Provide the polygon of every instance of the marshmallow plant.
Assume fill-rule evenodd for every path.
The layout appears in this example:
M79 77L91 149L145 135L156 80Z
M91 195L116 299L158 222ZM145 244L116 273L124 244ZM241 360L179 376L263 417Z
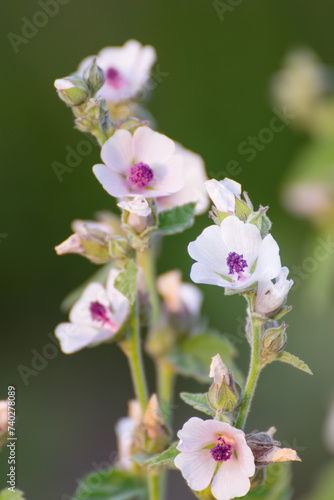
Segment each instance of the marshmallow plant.
M286 342L286 325L280 320L291 308L284 305L293 282L288 279L288 269L281 265L279 246L270 232L271 224L264 207L254 211L251 201L239 183L230 179L208 180L203 159L154 129L154 125L132 116L117 116L115 105L129 111L149 79L151 67L156 58L154 49L131 40L123 46L103 49L97 56L85 60L74 75L56 80L55 85L60 97L73 111L76 127L95 136L101 147L102 162L93 166L92 182L97 179L105 191L116 200L119 216L106 212L98 214L97 221L76 220L72 225L73 234L55 248L59 255L74 253L82 256L100 267L91 279L69 296L62 305L69 310L69 320L57 326L55 332L63 352L70 356L85 348L101 348L107 343L117 345L128 359L135 397L129 404L129 414L115 424L119 457L109 470L95 471L81 481L72 499L115 498L160 500L164 498L167 468L178 469L195 495L201 499L231 500L235 498L290 498L289 473L285 466L272 470L271 463L300 460L294 450L283 448L273 439L274 427L264 432L246 430L246 423L259 376L266 365L276 360L289 363L309 373L307 365L284 349ZM250 367L246 380L235 364L235 348L230 340L214 329L201 316L202 292L196 285L182 282L181 271L168 271L156 279L155 262L162 237L182 232L192 225L196 215L204 213L209 207L209 197L213 203L209 216L212 222L187 248L194 262L190 274L193 283L217 286L217 293L224 289L226 295L241 294L247 301L245 336L251 347ZM181 392L181 399L195 411L204 413L204 418L192 415L177 433L172 432L172 405L176 376L191 377L208 387L204 393ZM156 389L149 395L142 349L153 359L157 376Z

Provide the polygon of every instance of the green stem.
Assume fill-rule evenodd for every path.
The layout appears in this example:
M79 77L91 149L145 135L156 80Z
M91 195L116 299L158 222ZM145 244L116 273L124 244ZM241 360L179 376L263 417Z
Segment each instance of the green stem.
M168 363L162 359L156 360L156 367L158 379L158 392L164 419L166 424L170 424L171 420L171 405L173 396L173 392L175 379L175 374L172 366Z
M160 500L160 484L159 475L158 475L154 473L150 474L148 478L149 496L149 500Z
M146 410L148 401L148 393L146 380L144 372L142 353L141 347L140 330L138 306L138 301L137 299L132 308L130 319L129 337L126 345L123 344L123 348L128 358L135 393L136 397L140 403L143 414Z
M145 282L149 296L151 308L151 325L155 325L159 321L160 313L160 303L159 298L156 287L156 281L155 260L154 251L152 247L148 247L143 251L138 253L138 266L144 271Z
M260 354L261 337L263 324L253 317L252 303L252 299L248 296L249 311L251 324L252 334L251 356L249 370L244 393L243 402L236 423L236 428L244 429L248 415L255 392L258 379L261 371Z

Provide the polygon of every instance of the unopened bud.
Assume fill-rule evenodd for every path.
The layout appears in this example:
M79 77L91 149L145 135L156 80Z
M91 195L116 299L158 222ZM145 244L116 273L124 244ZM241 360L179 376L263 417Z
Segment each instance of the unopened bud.
M226 366L223 362L219 354L218 354L212 358L210 369L209 377L213 378L213 383L208 392L208 400L210 405L213 409L225 412L231 412L237 407L240 397L233 374Z
M100 88L104 85L105 79L104 73L102 69L96 64L96 59L95 57L91 65L86 69L84 73L84 77L93 96L97 93Z
M257 226L261 234L262 238L266 235L267 235L271 228L272 224L269 218L266 214L267 211L269 207L263 207L261 205L258 211L253 213L247 218L247 222L253 224Z
M73 76L55 80L54 85L57 90L59 97L70 106L77 106L82 104L88 99L90 94L88 86L82 78Z
M280 327L267 329L264 333L262 338L261 347L261 357L266 360L269 360L276 357L282 350L285 346L287 341L286 334L286 330L287 326L284 322Z
M170 439L170 433L165 424L158 400L157 396L158 395L154 394L150 397L146 411L143 418L143 426L146 432L149 441L148 446L150 451L158 452L164 450L166 445Z

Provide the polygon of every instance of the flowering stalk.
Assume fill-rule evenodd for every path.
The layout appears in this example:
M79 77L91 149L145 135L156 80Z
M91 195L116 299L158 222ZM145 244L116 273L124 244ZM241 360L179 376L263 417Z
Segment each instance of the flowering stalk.
M251 340L251 356L249 370L245 387L243 401L236 423L236 428L244 429L248 415L255 392L258 379L262 368L260 358L261 339L263 328L263 322L254 314L253 303L254 293L249 293L245 295L248 305L248 311L250 324Z

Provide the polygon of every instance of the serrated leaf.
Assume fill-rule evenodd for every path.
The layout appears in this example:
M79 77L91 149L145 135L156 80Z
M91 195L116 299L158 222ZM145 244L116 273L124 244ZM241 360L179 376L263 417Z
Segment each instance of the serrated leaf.
M181 341L166 357L169 363L173 365L175 371L179 374L187 377L191 377L200 382L209 384L211 380L208 375L212 357L219 353L227 367L234 372L235 377L238 381L242 381L242 377L239 372L237 375L233 360L236 354L236 349L228 339L218 332L214 330L208 330Z
M0 500L25 500L24 495L24 493L18 490L17 490L14 492L8 490L8 488L4 489L5 490L0 491Z
M137 291L136 277L137 275L137 267L134 260L130 259L124 266L123 271L120 273L115 281L115 288L119 291L126 297L127 297L131 305L133 305L136 299Z
M174 464L174 460L176 456L181 452L176 449L178 442L175 442L166 450L160 454L155 456L155 457L148 462L147 461L148 468L158 467L162 467L162 466L170 468L175 468Z
M278 355L276 359L279 361L284 362L293 366L311 375L313 375L313 373L306 363L300 359L296 356L289 353L285 351L283 351Z
M158 220L158 230L161 234L168 235L174 234L182 232L188 228L192 225L194 221L194 217L195 203L190 203L185 205L176 207L172 209L163 211L159 213Z
M191 406L195 409L206 414L211 416L215 416L215 411L210 407L207 396L207 393L198 393L196 394L184 392L180 394L181 399L187 404Z
M102 470L94 472L86 476L82 479L78 488L72 500L122 500L143 499L147 498L147 490L144 478L133 475L127 472L111 468L108 470Z

